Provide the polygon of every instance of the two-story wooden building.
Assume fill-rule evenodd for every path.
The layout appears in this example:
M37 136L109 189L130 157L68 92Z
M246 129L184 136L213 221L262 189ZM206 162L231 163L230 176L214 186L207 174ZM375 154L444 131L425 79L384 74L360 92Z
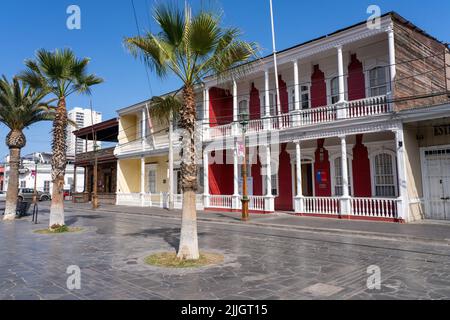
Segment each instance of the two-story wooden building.
M251 119L246 126L246 149L249 156L248 179L251 211L265 213L283 211L295 214L358 219L371 219L405 222L423 218L450 219L450 110L448 90L449 58L448 47L394 12L382 16L378 27L363 22L282 51L278 53L278 91L276 85L272 55L254 61L245 77L221 82L210 76L197 91L199 123L198 135L203 146L199 198L199 205L208 210L238 211L241 207L242 128L239 119L239 113L249 113ZM148 118L149 101L120 110L119 144L115 151L118 158L118 204L162 205L167 186L167 130ZM175 167L180 164L177 157Z

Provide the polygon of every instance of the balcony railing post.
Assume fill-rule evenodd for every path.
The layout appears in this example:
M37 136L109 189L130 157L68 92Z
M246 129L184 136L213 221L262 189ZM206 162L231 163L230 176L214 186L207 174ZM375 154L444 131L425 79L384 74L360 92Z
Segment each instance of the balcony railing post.
M343 102L339 102L333 106L337 109L336 115L337 119L344 119L348 118L348 102L346 101L341 101Z

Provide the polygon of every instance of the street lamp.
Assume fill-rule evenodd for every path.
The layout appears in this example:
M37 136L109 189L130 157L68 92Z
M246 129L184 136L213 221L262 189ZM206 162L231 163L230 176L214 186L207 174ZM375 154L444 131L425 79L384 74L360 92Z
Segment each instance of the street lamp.
M248 207L249 201L247 187L247 169L246 136L245 138L246 131L246 127L249 121L249 114L247 108L241 108L239 115L239 122L242 127L242 134L243 156L242 173L243 183L242 192L243 194L241 202L242 202L242 216L241 221L248 221L249 219Z

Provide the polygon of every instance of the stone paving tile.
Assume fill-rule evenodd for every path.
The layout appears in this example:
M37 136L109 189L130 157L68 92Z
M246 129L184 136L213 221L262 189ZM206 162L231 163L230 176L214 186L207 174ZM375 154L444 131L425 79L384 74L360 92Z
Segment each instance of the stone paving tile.
M169 250L175 250L179 240L179 221L146 215L123 215L119 213L77 211L67 213L67 220L74 225L87 227L83 233L57 236L45 236L33 234L32 230L44 228L49 214L40 215L41 224L36 226L20 221L0 224L0 299L54 299L58 300L89 299L235 299L243 300L306 299L450 299L450 251L448 246L402 241L392 241L376 239L358 239L343 235L313 234L295 230L278 230L260 227L199 222L199 241L201 249L224 253L226 261L218 266L193 270L167 270L143 265L140 260L151 252ZM72 291L66 288L66 270L69 265L78 265L81 270L82 289ZM366 285L368 276L367 267L377 265L381 268L382 290L369 290Z

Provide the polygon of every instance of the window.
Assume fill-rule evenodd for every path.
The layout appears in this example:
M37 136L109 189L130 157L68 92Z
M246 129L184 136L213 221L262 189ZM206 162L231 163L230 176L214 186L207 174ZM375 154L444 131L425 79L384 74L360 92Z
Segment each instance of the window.
M300 87L301 103L301 108L304 109L310 109L309 88L308 86L302 86Z
M387 91L387 87L386 74L385 68L381 67L372 68L369 72L370 94L373 98L375 96L386 95Z
M339 102L339 81L338 77L333 77L335 78L331 79L330 85L331 91L330 90L331 96L331 103L334 104L338 102Z
M276 174L271 176L272 191L272 195L277 196L279 195L278 188L278 174Z
M270 93L270 113L273 117L273 115L277 115L277 96L276 94Z
M249 111L248 102L247 100L243 100L239 102L239 106L238 106L239 108L238 113L239 115L243 113L245 113L250 117Z
M394 157L391 155L386 153L382 153L375 156L374 161L374 180L375 196L380 197L396 197L396 181L394 163Z
M50 193L50 181L44 181L44 192L48 193L49 191Z
M343 187L342 166L342 159L343 158L339 157L334 160L334 190L335 196L342 196L343 194ZM349 192L350 196L352 194L351 185L351 174L350 159L347 159L347 170L348 176Z
M204 118L203 110L203 106L204 105L200 104L196 106L196 112L197 120L203 120Z
M20 188L26 188L26 181L21 181L20 184Z
M310 105L309 94L309 87L305 85L301 85L300 88L300 108L304 110L305 109L309 109ZM295 92L295 88L291 90L291 97L290 110L294 110L295 108L296 101Z
M156 171L154 170L149 170L148 175L148 192L151 193L156 193Z

